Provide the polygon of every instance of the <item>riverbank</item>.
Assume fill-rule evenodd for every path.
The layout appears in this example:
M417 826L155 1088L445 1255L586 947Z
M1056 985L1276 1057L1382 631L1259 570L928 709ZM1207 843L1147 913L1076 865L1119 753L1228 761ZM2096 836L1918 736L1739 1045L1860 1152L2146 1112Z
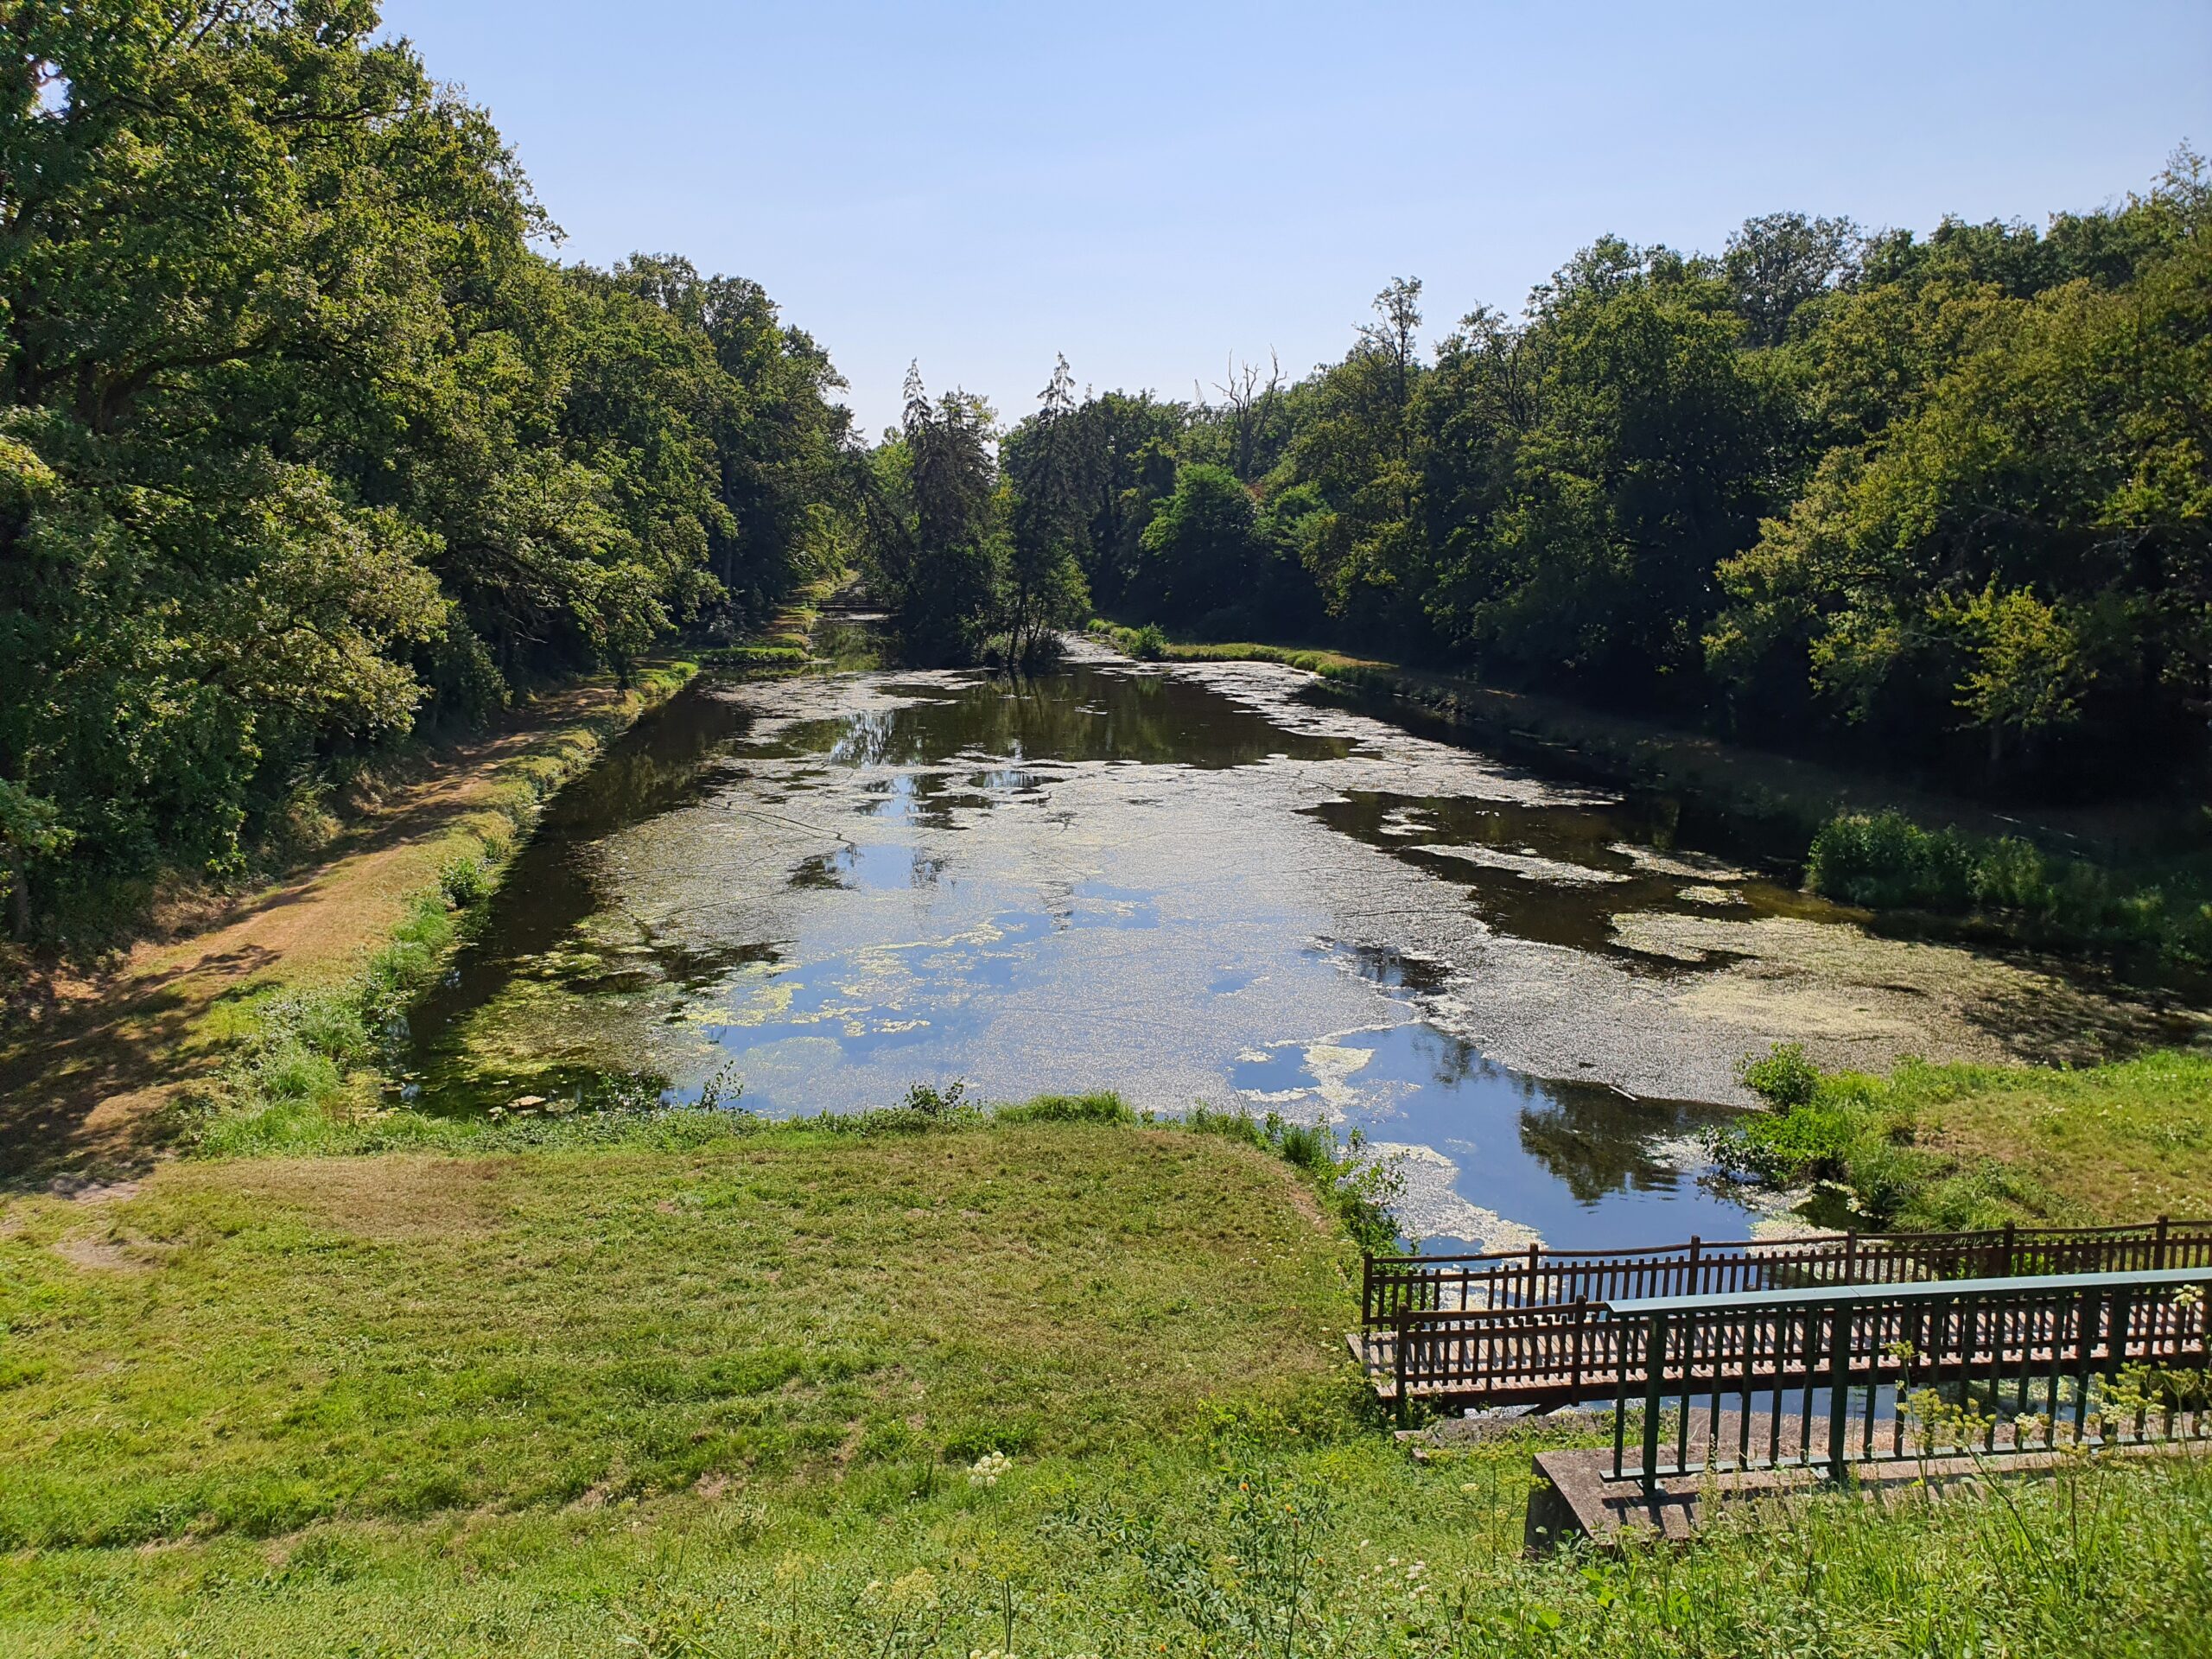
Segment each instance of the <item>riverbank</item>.
M2184 1652L2212 1606L2212 1471L2200 1460L2070 1468L2061 1481L1888 1509L1808 1490L1764 1516L1724 1522L1693 1550L1529 1561L1521 1554L1531 1451L1592 1435L1542 1425L1417 1463L1390 1440L1341 1365L1336 1335L1354 1316L1357 1262L1299 1170L1250 1144L1164 1126L1038 1120L877 1133L773 1128L690 1113L480 1155L172 1161L130 1194L89 1205L18 1192L0 1210L0 1644L11 1653L575 1655L1273 1654L1732 1654L1802 1629L1835 1652Z
M493 733L429 750L344 826L312 861L237 900L207 925L136 947L111 972L84 979L56 975L48 996L17 1022L0 1047L0 1179L113 1178L139 1172L168 1131L180 1100L220 1086L224 1068L265 1033L272 1009L358 1004L372 991L400 1001L429 974L453 938L460 913L489 891L499 863L555 790L588 766L609 741L691 677L691 664L677 662L643 669L626 690L601 677L542 694ZM296 1082L346 1081L341 1055L324 1075Z
M1947 1230L1982 1227L2140 1224L2160 1216L2196 1220L2212 1214L2212 1053L2172 1051L2084 1070L1905 1064L1887 1075L1817 1071L1795 1050L1783 1050L1751 1070L1751 1081L1775 1111L1737 1124L1721 1142L1746 1172L1789 1187L1822 1179L1849 1192L1866 1224L1887 1230Z
M2202 819L2193 804L2150 800L2017 812L1884 774L1832 766L1574 702L1328 650L1262 644L1171 642L1157 631L1094 624L1094 632L1129 655L1173 662L1268 661L1312 672L1332 698L1424 729L1426 726L1534 767L1606 787L1663 795L1676 804L1685 832L1738 855L1757 858L1832 900L1871 907L1886 928L1903 935L2049 951L2113 965L2134 980L2205 995L2212 893ZM1846 867L1835 851L1844 842L1876 857Z

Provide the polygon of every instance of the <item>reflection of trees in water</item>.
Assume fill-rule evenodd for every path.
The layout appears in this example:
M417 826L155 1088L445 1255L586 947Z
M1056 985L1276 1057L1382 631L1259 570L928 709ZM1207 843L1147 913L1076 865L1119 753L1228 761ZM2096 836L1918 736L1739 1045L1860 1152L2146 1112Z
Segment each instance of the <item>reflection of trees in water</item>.
M1624 912L1711 912L1679 897L1682 887L1701 878L1642 868L1614 844L1627 843L1671 852L1677 812L1672 802L1654 798L1589 804L1535 805L1503 801L1354 791L1347 799L1325 802L1308 810L1329 828L1385 850L1429 875L1465 891L1484 921L1499 932L1590 953L1619 957L1656 974L1695 971L1692 965L1662 961L1627 949L1615 935L1614 917ZM1525 853L1618 879L1582 882L1489 866L1425 849L1433 846L1480 847L1510 855ZM1390 816L1402 810L1412 815L1393 825ZM1392 833L1400 827L1414 828L1416 834Z
M563 787L550 805L538 835L594 839L688 803L701 792L708 763L727 749L751 722L751 711L695 683L643 717L582 775Z
M583 849L620 830L688 804L702 794L710 766L752 722L751 711L696 683L645 715L590 767L553 797L536 832L524 842L489 901L482 924L462 948L452 969L410 1014L420 1059L455 1022L495 999L522 964L556 949L599 908L598 896Z
M1062 673L1017 679L980 679L946 696L932 696L896 709L862 711L793 727L778 746L783 752L822 753L836 763L853 766L926 765L968 753L1000 758L1078 761L1120 760L1217 767L1250 763L1280 753L1304 759L1338 758L1350 751L1345 741L1294 734L1200 686L1164 676L1112 674L1079 667Z
M1718 1115L1684 1103L1631 1100L1597 1085L1540 1082L1510 1077L1525 1101L1519 1116L1522 1146L1582 1202L1594 1202L1618 1192L1672 1192L1681 1185L1681 1173L1653 1159L1649 1149L1656 1141L1688 1134Z

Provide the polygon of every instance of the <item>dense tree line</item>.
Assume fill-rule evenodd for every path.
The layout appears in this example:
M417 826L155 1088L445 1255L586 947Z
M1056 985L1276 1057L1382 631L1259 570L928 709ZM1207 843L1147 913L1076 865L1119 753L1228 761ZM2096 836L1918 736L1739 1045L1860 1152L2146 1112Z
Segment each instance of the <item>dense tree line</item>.
M910 657L922 662L972 662L987 654L1019 667L1052 653L1058 630L1083 621L1090 607L1079 559L1088 542L1080 467L1085 456L1071 381L1063 359L1040 398L1039 410L1001 442L995 413L982 398L957 391L931 399L917 368L908 372L903 423L874 450L862 496L863 556L872 590L889 605Z
M1947 221L1926 238L1785 213L1751 220L1713 257L1599 239L1535 291L1519 318L1478 309L1424 350L1419 283L1392 282L1344 359L1294 382L1248 367L1190 404L1112 391L1070 404L1064 391L1006 435L1007 461L1049 451L1054 521L1100 610L1221 638L1317 637L1707 721L1749 737L1818 741L2013 787L2199 762L2212 701L2212 179L2186 149L2150 191L2107 211L2055 216L2047 226Z
M853 461L829 359L752 283L642 256L608 272L561 264L535 250L553 231L486 116L431 79L411 48L380 39L369 0L26 0L3 11L10 85L0 102L0 869L18 931L52 903L163 866L234 868L263 826L331 763L437 718L478 718L537 677L602 664L620 673L677 622L742 623L840 551Z

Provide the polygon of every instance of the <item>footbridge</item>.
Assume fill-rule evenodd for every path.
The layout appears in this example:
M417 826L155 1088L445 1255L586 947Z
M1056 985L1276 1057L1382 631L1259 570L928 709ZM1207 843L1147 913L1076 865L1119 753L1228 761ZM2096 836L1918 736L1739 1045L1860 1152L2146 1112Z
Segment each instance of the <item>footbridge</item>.
M1378 1395L1400 1409L1610 1405L1616 1439L1611 1478L1654 1484L1681 1476L1806 1465L1839 1475L1852 1463L2050 1450L2063 1445L2113 1446L2202 1436L2207 1431L2207 1299L2212 1296L2212 1223L2160 1220L2138 1227L1876 1236L1856 1233L1620 1250L1369 1257L1363 1275L1362 1327L1349 1338Z

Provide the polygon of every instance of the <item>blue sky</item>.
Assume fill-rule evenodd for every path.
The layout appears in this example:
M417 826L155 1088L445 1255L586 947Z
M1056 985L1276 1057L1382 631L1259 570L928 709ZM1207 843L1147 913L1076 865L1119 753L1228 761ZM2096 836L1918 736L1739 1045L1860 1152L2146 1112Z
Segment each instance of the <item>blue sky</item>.
M1517 309L1529 288L1600 232L1714 251L1746 215L1789 207L1924 228L1945 213L2026 218L2106 202L2145 184L2179 140L2212 150L2212 5L2204 0L1823 5L1147 4L709 3L708 0L386 0L386 22L493 112L567 237L563 257L605 264L639 250L687 253L703 269L750 275L831 350L869 433L895 417L905 366L918 358L932 390L960 384L1018 417L1065 351L1080 383L1190 395L1192 379L1219 380L1230 352L1302 371L1342 353L1374 292L1396 274L1422 277L1431 339L1478 302Z

